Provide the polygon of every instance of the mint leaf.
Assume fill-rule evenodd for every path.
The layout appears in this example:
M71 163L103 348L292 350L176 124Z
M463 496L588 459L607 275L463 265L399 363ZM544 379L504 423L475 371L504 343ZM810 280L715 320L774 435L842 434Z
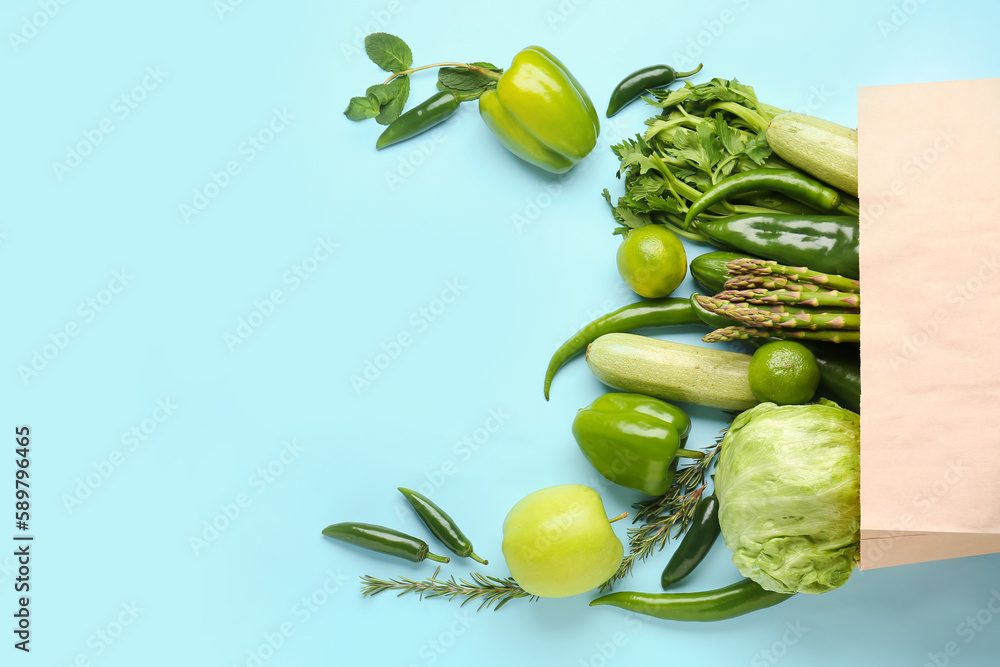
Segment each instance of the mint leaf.
M383 125L387 125L397 119L401 114L409 95L410 85L409 77L404 75L395 78L390 83L385 85L390 97L387 103L382 106L380 111L376 118L376 122Z
M367 35L365 39L365 49L368 56L376 65L389 72L398 72L408 69L412 64L412 52L405 42L399 38L388 33L380 32Z
M390 90L389 84L377 84L369 87L366 91L366 96L374 99L380 107L386 104L392 99L393 95Z
M483 89L496 82L492 78L465 68L449 67L441 67L438 72L438 79L440 84L446 89L459 92L469 92Z
M371 97L352 97L347 108L343 113L349 120L362 120L375 117L380 113L380 108L376 100Z
M462 67L441 67L438 72L438 89L455 93L461 100L470 100L481 96L483 92L496 87L496 78ZM490 63L484 62L476 62L469 65L501 73L503 72Z

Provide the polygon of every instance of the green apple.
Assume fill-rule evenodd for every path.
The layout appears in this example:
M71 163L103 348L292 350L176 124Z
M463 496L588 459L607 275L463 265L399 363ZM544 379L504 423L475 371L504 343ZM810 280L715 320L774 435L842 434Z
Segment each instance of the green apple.
M526 592L542 597L567 597L588 591L604 583L616 572L623 555L623 545L614 533L599 494L589 487L575 484L549 487L530 494L514 505L504 520L502 550L512 576Z

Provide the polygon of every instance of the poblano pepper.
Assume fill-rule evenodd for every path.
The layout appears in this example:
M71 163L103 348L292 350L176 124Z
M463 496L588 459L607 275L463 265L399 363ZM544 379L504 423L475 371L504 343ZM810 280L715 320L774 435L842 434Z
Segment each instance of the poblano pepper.
M505 147L521 159L553 173L566 172L590 153L595 146L599 132L598 114L591 100L579 82L557 58L541 47L533 46L520 51L514 58L510 67L500 78L495 89L486 90L479 99L479 108L482 119Z
M696 454L679 448L691 429L691 419L680 409L664 401L644 395L627 393L608 393L598 398L589 406L578 411L572 426L573 433L581 450L598 472L611 481L653 496L659 496L666 492L674 478L670 468L678 454Z

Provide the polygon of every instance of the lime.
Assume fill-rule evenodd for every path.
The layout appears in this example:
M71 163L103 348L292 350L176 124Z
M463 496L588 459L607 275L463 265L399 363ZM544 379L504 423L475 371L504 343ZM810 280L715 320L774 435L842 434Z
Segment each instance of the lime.
M820 377L819 368L815 357L811 351L799 343L792 341L778 341L768 343L756 350L749 365L749 383L752 392L757 399L763 402L772 402L781 405L803 404L811 400L817 388Z
M664 226L656 224L649 224L632 230L626 234L617 252L617 264L620 275L632 290L641 296L649 298L658 298L667 296L675 290L683 280L687 271L687 261L683 244L677 236Z

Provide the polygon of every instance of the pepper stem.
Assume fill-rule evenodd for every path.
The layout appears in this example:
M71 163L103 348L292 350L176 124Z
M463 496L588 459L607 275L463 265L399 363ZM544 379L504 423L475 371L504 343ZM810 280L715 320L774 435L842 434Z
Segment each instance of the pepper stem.
M438 562L443 563L447 563L451 562L449 557L440 556L429 552L426 554L426 558Z
M609 519L609 523L613 523L614 522L625 518L628 516L628 512L623 512L623 513L613 518Z
M702 459L705 455L703 451L684 449L682 448L677 450L676 456L680 457L696 459Z
M676 73L675 76L677 78L683 78L688 77L699 72L702 68L703 64L700 63L696 68L688 72L680 73Z
M384 84L387 84L395 78L399 76L408 75L415 72L436 67L446 67L446 66L463 68L494 79L498 81L502 75L492 70L464 63L452 62L441 62L437 63L403 70L394 73L385 80Z
M859 215L859 211L854 208L854 207L842 202L837 206L837 211L845 215L851 216L855 216Z
M483 559L473 552L469 554L469 557L480 563L484 565L488 565L488 560Z

